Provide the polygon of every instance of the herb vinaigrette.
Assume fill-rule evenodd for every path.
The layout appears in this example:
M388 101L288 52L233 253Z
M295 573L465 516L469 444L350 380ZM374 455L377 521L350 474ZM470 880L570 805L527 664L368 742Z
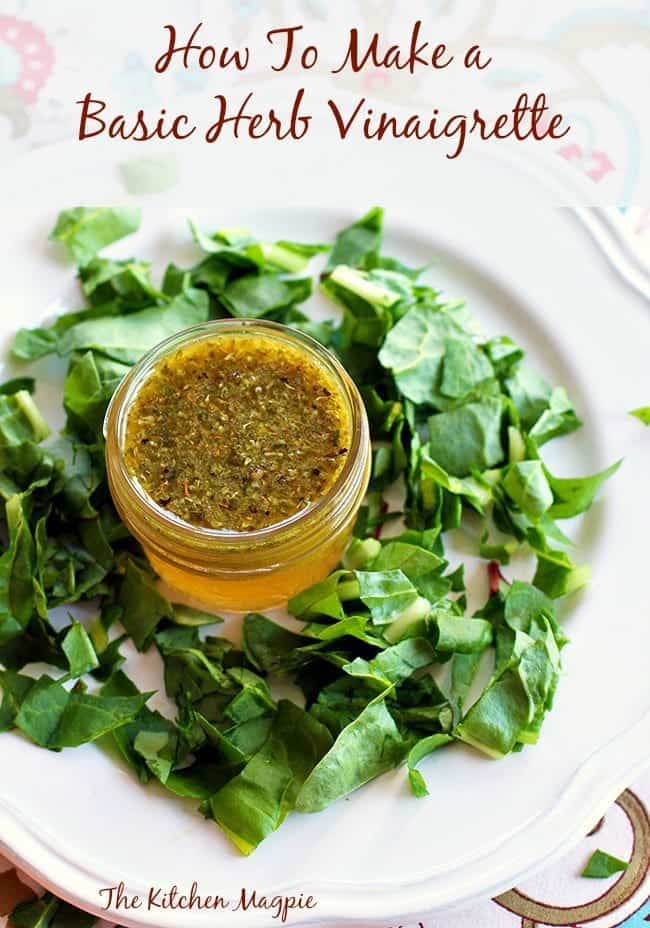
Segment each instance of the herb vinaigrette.
M283 521L328 494L344 466L350 442L350 421L337 387L328 372L305 353L274 338L255 334L235 334L206 339L169 355L155 368L137 392L128 415L124 453L128 469L157 504L193 525L236 532L257 530Z

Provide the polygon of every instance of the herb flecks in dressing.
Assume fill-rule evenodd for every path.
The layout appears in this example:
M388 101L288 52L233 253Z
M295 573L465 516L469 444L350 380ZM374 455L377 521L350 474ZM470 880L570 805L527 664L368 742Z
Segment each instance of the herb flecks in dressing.
M181 349L163 360L139 389L129 413L125 446L126 465L144 489L157 503L190 524L217 529L251 531L275 524L301 511L325 495L331 489L345 462L349 444L349 424L343 401L330 374L305 352L270 337L242 334L219 336Z

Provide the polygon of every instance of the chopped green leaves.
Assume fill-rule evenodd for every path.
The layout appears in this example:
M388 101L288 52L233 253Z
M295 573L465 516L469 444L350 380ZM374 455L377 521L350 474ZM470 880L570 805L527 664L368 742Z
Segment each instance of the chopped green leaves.
M642 406L630 411L630 415L634 416L636 418L645 425L650 425L650 406Z
M209 800L209 812L223 831L244 854L249 854L273 831L277 829L290 811L294 808L306 781L330 748L332 741L328 730L311 716L287 700L279 702L277 713L264 746L255 754L241 772Z
M91 928L99 921L92 915L82 911L57 898L50 893L46 893L37 899L19 904L10 915L10 924L16 928Z
M155 288L151 280L150 266L149 262L139 262L131 259L123 260L114 260L98 257L92 259L88 264L80 268L79 273L83 292L92 304L98 306L115 301L122 301L133 309L156 302L165 300L165 296Z
M574 564L566 553L567 552L547 548L537 551L537 569L533 580L533 584L553 599L561 598L577 591L586 585L591 577L591 568L586 565L579 566Z
M168 336L180 330L206 321L209 317L209 302L205 293L197 290L188 290L163 307L152 307L117 317L106 317L82 321L66 330L57 341L58 354L66 355L76 351L98 350L114 360L132 364L143 354Z
M396 684L404 682L417 671L430 666L434 663L436 658L433 647L426 639L413 639L405 640L380 652L376 657L368 661L360 657L342 667L343 671L351 676L363 679L385 690Z
M526 631L519 628L500 631L497 641L497 662L493 676L485 690L454 731L454 736L493 757L501 757L515 749L518 744L535 743L545 714L551 706L560 671L560 659L558 646L550 619L541 612L528 622Z
M107 406L115 390L129 368L128 364L118 362L92 351L88 351L82 354L73 354L64 385L63 400L70 428L92 441L100 438Z
M135 564L132 560L128 560L123 580L120 586L117 600L122 610L121 617L122 623L139 650L146 650L158 625L163 618L173 618L173 611L171 605L156 589L153 577Z
M482 619L471 619L446 613L434 614L433 627L435 642L435 646L438 651L445 653L468 654L476 652L481 652L492 643L493 631L491 623Z
M76 687L67 691L61 683L45 675L32 683L23 696L14 720L14 725L38 745L52 749L77 746L95 740L134 719L138 714L151 694L141 694L131 697L113 697L97 696L86 693L83 688Z
M221 300L230 313L236 317L247 317L260 318L296 305L308 299L312 292L312 282L310 277L300 278L282 277L275 273L248 275L238 278L225 287L221 295Z
M34 541L20 496L15 494L7 502L5 507L7 528L9 533L9 544L0 558L0 645L17 635L27 627L35 609L35 597L34 574L36 558L36 550Z
M351 722L343 729L330 749L315 767L305 781L297 798L296 809L302 812L317 812L383 773L397 766L404 758L407 746L386 706L383 698L371 703Z
M425 737L418 741L409 752L407 759L409 781L411 789L416 798L425 798L429 793L425 780L421 772L416 768L421 761L439 748L454 740L450 734L440 733Z
M31 484L37 481L47 483L50 475L53 463L41 446L41 442L50 435L50 431L30 393L22 388L13 393L0 395L0 493L5 500L21 490L28 489Z
M83 305L46 325L16 333L12 354L25 362L55 353L69 361L63 389L66 431L54 441L34 399L34 380L20 376L0 385L0 482L6 542L0 555L0 732L16 728L35 743L52 751L100 740L143 783L155 780L172 795L192 800L247 855L278 828L291 812L316 812L406 761L410 788L418 798L429 795L420 764L430 753L459 740L494 758L536 743L561 675L560 651L567 640L555 614L555 601L583 587L590 570L573 562L571 543L555 522L584 514L619 463L586 477L555 477L538 449L582 424L564 387L550 385L526 364L524 350L505 335L486 338L463 303L446 301L403 261L382 254L383 211L377 207L338 234L332 245L260 240L244 228L223 228L210 235L189 224L201 255L191 268L169 264L158 286L146 260L105 258L101 249L138 228L137 209L79 208L61 213L53 233L78 264ZM168 601L112 505L106 479L102 427L107 405L128 368L164 337L199 322L226 316L276 320L313 335L337 353L361 389L374 443L370 491L340 568L289 602L291 628L255 612L244 617L241 647L214 632L218 616ZM508 564L516 551L537 558L533 581L507 580L490 564L490 597L475 614L468 613L463 564L449 564L445 554L446 533L461 527L484 558ZM165 693L177 707L174 720L154 711L124 671L127 637L143 652L155 645L163 665ZM320 289L340 309L341 322L315 323L301 310L313 291L312 258L330 251ZM44 928L76 924L63 904L47 896L16 910L14 923ZM84 601L92 603L93 617L58 630L48 619L51 608ZM627 865L598 850L583 875L607 877ZM286 677L302 691L305 706L273 696L273 678ZM38 660L66 675L33 678L20 671ZM389 511L383 495L402 489L401 511ZM401 534L385 535L401 516L406 524ZM492 675L481 689L479 670L490 667ZM647 407L631 412L648 425Z
M383 624L393 621L398 615L412 605L418 595L417 590L401 570L396 570L356 572L357 581L359 586L359 597L369 609L374 623Z
M554 495L545 474L541 460L516 462L509 470L503 482L503 486L508 495L524 514L529 517L532 522L537 522L554 503Z
M580 427L581 423L563 387L551 388L541 376L525 365L520 365L506 377L504 384L506 392L512 399L522 428L529 433L539 446L554 438L571 432Z
M383 213L382 208L373 208L363 217L355 223L338 234L327 265L331 269L341 265L361 268L367 270L377 266L382 239Z
M429 420L429 452L432 458L450 474L457 477L465 477L476 471L482 471L494 467L502 461L503 453L500 434L501 430L501 401L495 398L482 401L469 403L456 409L431 416Z
M550 516L554 518L572 518L586 511L591 505L598 490L603 483L618 470L623 462L619 461L601 472L588 477L578 478L560 478L554 477L547 472L548 481L553 495L553 502L549 510Z
M601 850L597 849L591 856L584 869L581 875L581 877L603 879L608 878L619 872L626 870L630 864Z
M442 408L448 401L462 398L481 383L493 376L493 369L488 357L474 341L473 337L461 328L453 311L455 307L440 306L435 300L410 309L390 331L379 354L379 360L384 367L391 370L401 393L412 402Z
M99 663L93 644L84 626L78 622L73 622L66 634L62 644L62 649L68 661L70 676L75 678L80 677L98 667Z
M140 224L140 210L131 208L87 207L78 207L60 213L56 224L51 234L51 239L62 243L66 248L70 257L79 265L84 266L104 247L136 231Z

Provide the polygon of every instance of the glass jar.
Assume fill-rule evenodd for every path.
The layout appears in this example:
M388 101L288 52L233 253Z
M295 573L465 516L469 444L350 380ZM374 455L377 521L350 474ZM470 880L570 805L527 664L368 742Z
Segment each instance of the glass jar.
M340 561L369 482L371 459L369 429L364 404L355 385L336 357L311 337L280 324L265 321L228 319L202 324L173 335L154 348L133 367L118 387L107 410L105 425L107 476L115 506L130 532L140 541L154 570L170 586L209 608L239 612L265 609L282 604L292 596L324 578ZM128 412L139 389L160 362L181 348L222 335L254 335L277 340L303 352L324 369L340 392L343 407L349 417L350 446L345 463L329 491L312 504L283 521L258 530L238 532L206 528L187 523L159 505L147 494L125 464L124 449Z

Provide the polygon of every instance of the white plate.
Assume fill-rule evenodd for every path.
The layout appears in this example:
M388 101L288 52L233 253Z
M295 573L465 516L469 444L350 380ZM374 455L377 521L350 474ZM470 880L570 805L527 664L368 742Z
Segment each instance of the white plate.
M237 899L243 886L264 893L313 894L318 908L290 919L291 924L359 922L387 925L498 893L551 861L581 837L648 760L650 724L647 526L650 522L648 479L650 434L625 411L650 401L650 321L641 298L623 285L570 213L537 207L523 213L482 214L434 211L432 222L424 205L404 222L389 214L385 250L418 264L439 261L431 276L451 296L465 296L489 332L512 334L551 381L565 383L587 424L580 433L550 445L547 458L557 473L591 472L624 455L625 464L577 529L578 554L594 566L594 583L563 610L571 644L564 653L565 675L538 745L496 763L459 744L423 763L432 796L418 802L409 795L403 770L387 775L317 816L294 816L249 859L240 858L217 828L153 785L144 788L93 745L53 755L12 734L0 737L0 850L60 895L97 913L102 905L99 889L124 881L128 891L146 897L147 888L198 885L201 892ZM5 223L13 231L6 266L1 333L6 340L17 326L39 322L53 297L68 302L74 293L73 273L44 242L52 214L6 210ZM220 210L192 210L201 225L249 224L263 235L322 241L353 217L347 210L270 208L255 212L229 205ZM112 251L154 257L159 267L169 258L189 258L183 210L146 210L142 232ZM143 909L110 914L122 925L186 928L275 925L270 911L181 912ZM59 403L60 365L49 361L37 367L43 405L54 408ZM142 685L160 686L158 657L131 655L126 670ZM485 595L484 571L471 567L472 584Z

